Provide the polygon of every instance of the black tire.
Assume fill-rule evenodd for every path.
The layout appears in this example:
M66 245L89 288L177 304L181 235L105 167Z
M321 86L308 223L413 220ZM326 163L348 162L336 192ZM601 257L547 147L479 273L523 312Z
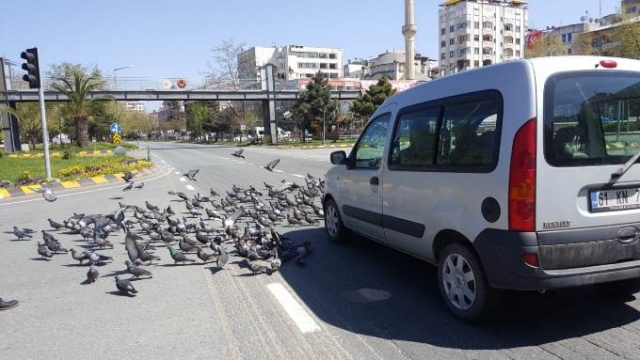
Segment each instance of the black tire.
M452 243L444 248L439 257L438 272L438 282L440 293L445 304L450 312L463 321L473 323L480 323L485 321L497 305L497 291L488 284L481 264L475 253L466 246L458 243Z
M350 234L350 232L344 225L341 217L340 212L336 203L333 199L329 199L325 202L324 209L324 216L325 230L330 241L338 243L345 242Z

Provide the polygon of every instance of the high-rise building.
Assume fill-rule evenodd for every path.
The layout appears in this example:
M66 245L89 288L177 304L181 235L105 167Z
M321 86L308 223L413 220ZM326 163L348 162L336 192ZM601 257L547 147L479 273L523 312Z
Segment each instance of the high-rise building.
M256 47L248 48L239 54L237 59L238 67L238 72L240 80L260 80L260 69L268 63L275 65L275 74L278 79L285 80L293 80L312 77L319 71L326 74L328 78L343 78L343 49L320 47L314 47L294 45L277 47Z
M500 62L523 57L525 46L525 39L528 28L528 12L527 1L519 0L448 0L440 5L439 15L440 53L440 76L452 74L466 69L486 66Z

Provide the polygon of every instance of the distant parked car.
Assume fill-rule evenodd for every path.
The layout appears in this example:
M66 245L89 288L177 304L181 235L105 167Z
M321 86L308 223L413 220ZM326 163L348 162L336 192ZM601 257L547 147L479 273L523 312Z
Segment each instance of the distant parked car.
M4 141L0 141L0 148L4 148Z

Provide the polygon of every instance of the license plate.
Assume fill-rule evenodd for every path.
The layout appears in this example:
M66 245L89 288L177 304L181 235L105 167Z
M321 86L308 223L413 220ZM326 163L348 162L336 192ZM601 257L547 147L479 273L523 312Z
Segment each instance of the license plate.
M640 188L626 188L622 189L598 190L590 190L590 198L591 212L602 212L623 210L636 209L640 208Z

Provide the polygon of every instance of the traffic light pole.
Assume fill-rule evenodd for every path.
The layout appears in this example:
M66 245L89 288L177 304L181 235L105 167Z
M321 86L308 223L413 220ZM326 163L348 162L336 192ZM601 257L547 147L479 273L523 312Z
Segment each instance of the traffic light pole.
M51 169L49 153L49 138L47 126L46 114L44 96L44 92L43 85L41 82L39 89L39 100L41 116L43 144L44 150L45 168L47 180L51 180ZM41 75L39 79L42 79Z

